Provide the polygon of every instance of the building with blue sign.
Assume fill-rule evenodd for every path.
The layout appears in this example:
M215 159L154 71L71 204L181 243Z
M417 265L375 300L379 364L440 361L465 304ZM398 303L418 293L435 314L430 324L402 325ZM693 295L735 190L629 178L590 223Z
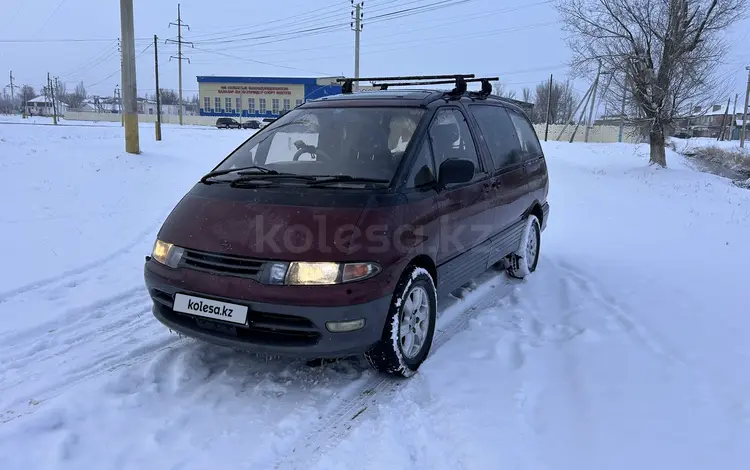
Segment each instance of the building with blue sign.
M277 117L283 112L290 110L308 100L341 93L341 85L335 82L338 77L314 78L280 77L237 77L215 76L198 76L199 94L199 112L201 116L234 117L252 118Z

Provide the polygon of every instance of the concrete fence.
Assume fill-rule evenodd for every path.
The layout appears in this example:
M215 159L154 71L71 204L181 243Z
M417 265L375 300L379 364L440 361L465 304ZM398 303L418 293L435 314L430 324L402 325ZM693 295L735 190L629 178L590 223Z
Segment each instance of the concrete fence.
M611 143L618 142L619 126L596 125L590 129L588 142L597 143ZM637 129L626 125L623 129L623 134L622 141L628 143L638 143L640 140ZM565 126L561 124L549 125L548 141L558 140L558 137ZM574 142L585 142L585 125L581 125L576 132ZM569 125L559 140L562 141L569 141L576 125ZM539 139L543 141L545 132L545 124L535 124L534 127Z
M65 120L118 122L122 119L120 114L108 113L81 112L67 111L64 115ZM609 143L618 142L619 126L604 126L593 126L589 133L589 142L598 143ZM183 115L183 124L188 125L215 126L217 117L207 116ZM623 131L623 142L634 143L640 141L636 128L626 126ZM565 125L560 124L549 125L548 140L555 141ZM179 124L179 117L175 115L162 115L162 123L169 124ZM585 126L580 126L576 132L574 142L584 142L585 132ZM139 114L139 122L154 123L157 115ZM544 140L545 124L535 124L534 127L540 140ZM561 137L560 141L568 141L576 126L570 125Z
M79 112L68 111L64 115L64 119L72 121L114 122L121 122L121 114L111 113ZM216 122L217 117L190 115L183 115L183 124L188 125L214 126ZM161 121L164 124L179 124L179 116L162 114ZM156 115L146 114L139 114L138 117L140 123L155 123L156 119Z

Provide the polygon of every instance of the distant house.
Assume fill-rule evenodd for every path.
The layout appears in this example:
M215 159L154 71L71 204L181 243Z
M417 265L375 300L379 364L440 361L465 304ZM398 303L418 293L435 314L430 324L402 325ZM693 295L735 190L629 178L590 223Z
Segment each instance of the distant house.
M68 106L64 103L56 99L56 104L53 105L52 100L44 96L40 96L27 101L25 105L26 113L31 115L40 116L52 116L54 113L54 107L57 106L57 115L63 115Z
M733 114L733 105L728 110L726 104L715 104L705 108L698 106L694 107L689 116L684 116L675 119L674 128L675 132L680 133L684 132L694 137L706 137L717 138L722 128L722 124L725 128L731 128L727 135L733 134L738 121L738 119L741 123L742 115L741 109L737 109L737 115Z

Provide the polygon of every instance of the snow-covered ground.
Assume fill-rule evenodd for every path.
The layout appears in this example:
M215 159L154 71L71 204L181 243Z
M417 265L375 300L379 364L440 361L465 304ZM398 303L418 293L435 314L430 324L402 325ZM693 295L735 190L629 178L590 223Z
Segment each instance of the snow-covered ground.
M162 220L189 187L251 132L165 127L163 142L153 142L153 125L141 126L142 156L125 155L119 126L46 126L0 123L1 246L5 247L0 286L0 469L203 469L207 468L392 469L723 469L747 469L750 458L750 322L747 292L750 251L750 192L733 186L728 180L692 170L672 151L667 171L648 166L645 145L545 143L551 178L551 215L538 271L523 282L511 282L499 273L486 273L470 294L442 309L434 351L418 374L405 382L377 376L355 359L311 369L300 361L249 355L173 336L152 318L142 279L142 264Z

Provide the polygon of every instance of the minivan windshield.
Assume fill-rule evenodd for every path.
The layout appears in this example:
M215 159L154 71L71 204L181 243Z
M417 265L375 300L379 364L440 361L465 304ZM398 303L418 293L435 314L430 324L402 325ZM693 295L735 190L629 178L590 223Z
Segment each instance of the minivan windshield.
M345 176L355 178L391 180L424 112L418 108L374 107L343 107L339 108L301 108L291 111L248 140L217 167L218 171L258 166L288 174L311 176Z

